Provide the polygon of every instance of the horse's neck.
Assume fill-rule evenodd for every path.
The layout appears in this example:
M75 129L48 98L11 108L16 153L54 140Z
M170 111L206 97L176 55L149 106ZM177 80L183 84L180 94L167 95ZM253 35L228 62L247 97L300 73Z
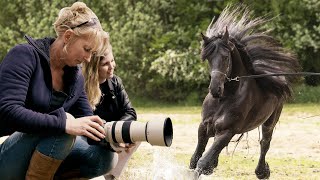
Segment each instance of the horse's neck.
M239 52L237 48L233 48L235 49L231 52L232 60L232 68L231 77L235 77L244 75L248 75L247 69L246 68L242 60L242 57L241 57Z

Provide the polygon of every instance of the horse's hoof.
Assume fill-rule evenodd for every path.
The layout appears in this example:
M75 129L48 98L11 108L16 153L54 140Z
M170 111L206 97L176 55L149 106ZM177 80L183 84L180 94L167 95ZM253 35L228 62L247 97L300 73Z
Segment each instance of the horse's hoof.
M270 171L268 163L265 163L265 167L264 169L260 168L259 170L258 167L255 171L255 173L258 179L268 179L270 176Z
M213 173L213 169L206 169L208 170L203 170L203 174L206 175L211 175Z
M202 157L200 156L195 156L193 155L190 161L189 169L196 169L198 160Z
M197 165L197 163L191 162L190 163L189 169L196 169Z
M203 156L201 159L200 158L197 164L197 169L199 173L200 171L200 174L208 175L212 174L215 167L217 167L218 161L211 161L203 160Z
M198 171L199 176L202 174L207 175L211 175L213 173L213 169L207 168L203 169L205 168L198 168L200 167L196 168L197 173Z

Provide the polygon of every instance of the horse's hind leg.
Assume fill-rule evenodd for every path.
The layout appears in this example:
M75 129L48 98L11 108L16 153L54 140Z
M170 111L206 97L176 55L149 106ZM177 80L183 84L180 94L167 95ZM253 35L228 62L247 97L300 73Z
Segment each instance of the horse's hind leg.
M197 165L198 160L201 158L209 139L209 136L207 134L207 127L203 122L201 123L200 124L198 130L198 141L196 149L192 157L191 156L190 164L189 168L191 169L195 169Z
M265 161L265 157L269 149L271 140L272 138L273 130L279 119L281 112L282 108L282 104L280 107L275 110L275 111L269 118L266 122L262 124L262 139L260 142L260 147L261 149L259 161L255 171L257 178L262 179L266 179L270 177L270 171L268 163Z

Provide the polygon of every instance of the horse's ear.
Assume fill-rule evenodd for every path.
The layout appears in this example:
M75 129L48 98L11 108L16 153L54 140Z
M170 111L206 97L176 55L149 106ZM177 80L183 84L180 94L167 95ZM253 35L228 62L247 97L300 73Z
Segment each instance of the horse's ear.
M231 51L233 51L235 47L235 46L230 40L228 43L229 46Z
M206 36L201 32L201 36L204 42L208 42L209 38Z
M206 59L206 57L202 48L201 53L200 59L203 61L207 60Z
M228 42L229 38L229 33L226 25L226 30L222 38L223 41Z

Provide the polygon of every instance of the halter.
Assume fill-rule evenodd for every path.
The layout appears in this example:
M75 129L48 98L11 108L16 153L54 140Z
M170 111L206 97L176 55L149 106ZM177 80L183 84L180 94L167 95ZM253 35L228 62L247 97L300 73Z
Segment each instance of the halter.
M238 76L234 78L231 78L227 76L228 75L220 71L211 71L211 73L218 73L224 75L228 82L233 81L240 81L239 77L240 78L239 76ZM242 75L241 78L243 77Z

